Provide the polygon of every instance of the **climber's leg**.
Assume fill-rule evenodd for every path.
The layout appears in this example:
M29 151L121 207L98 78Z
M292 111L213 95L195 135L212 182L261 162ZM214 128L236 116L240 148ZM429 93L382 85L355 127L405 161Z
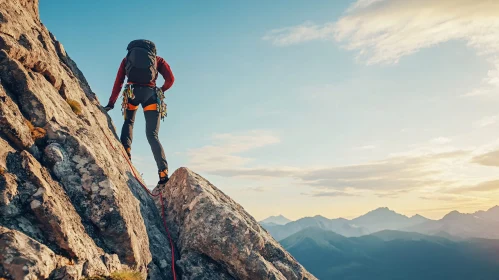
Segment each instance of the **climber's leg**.
M128 104L128 108L125 113L125 120L121 131L121 135L120 139L122 144L127 152L127 153L130 159L131 157L131 149L133 137L133 129L135 116L138 106L132 104Z
M161 144L158 137L160 122L160 114L157 110L157 105L156 96L154 96L143 105L146 124L146 135L150 145L159 171L163 173L166 169L166 175L168 172L168 166L162 145Z

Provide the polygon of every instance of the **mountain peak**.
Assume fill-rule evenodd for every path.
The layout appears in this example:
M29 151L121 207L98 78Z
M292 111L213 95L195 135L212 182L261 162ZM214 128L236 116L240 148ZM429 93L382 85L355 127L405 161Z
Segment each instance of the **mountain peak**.
M495 206L485 211L479 211L475 213L475 215L481 218L490 221L488 220L499 222L499 206Z
M447 214L441 219L444 221L449 220L453 220L460 219L464 217L469 216L469 214L465 214L460 212L456 210L453 210Z
M368 212L368 213L360 217L369 216L404 216L392 210L387 207L380 207Z
M419 214L416 214L410 217L411 220L421 221L425 221L429 220L429 219Z
M452 216L463 215L463 213L462 213L457 210L454 210L450 212L444 217L448 216Z
M369 229L374 232L386 229L396 230L411 226L420 222L416 219L411 219L404 215L398 213L392 210L387 207L381 207L371 211L364 215L354 219L351 221L357 226L361 226Z
M276 216L271 216L261 221L259 222L263 224L276 225L284 225L292 221L281 214Z
M318 215L313 216L313 218L325 219L329 219L323 216L318 214Z
M281 218L288 219L286 217L281 214L277 215L276 215L268 217L269 218L276 218L283 219Z
M394 214L392 213L399 214L393 210L389 209L391 208L385 207L379 207L374 210L373 210L368 213L389 213Z

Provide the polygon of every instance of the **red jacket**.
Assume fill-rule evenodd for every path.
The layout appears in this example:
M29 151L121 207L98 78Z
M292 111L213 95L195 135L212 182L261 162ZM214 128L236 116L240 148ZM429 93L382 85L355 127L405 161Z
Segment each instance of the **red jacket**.
M126 71L125 66L126 62L126 58L124 58L121 63L118 71L112 92L111 96L108 103L108 106L113 107L119 95L125 79L126 75ZM169 65L163 58L157 56L156 58L158 71L163 77L165 81L161 89L163 92L169 89L173 85L174 81L174 77ZM150 83L144 86L148 86L155 87L156 83L157 76L156 79Z

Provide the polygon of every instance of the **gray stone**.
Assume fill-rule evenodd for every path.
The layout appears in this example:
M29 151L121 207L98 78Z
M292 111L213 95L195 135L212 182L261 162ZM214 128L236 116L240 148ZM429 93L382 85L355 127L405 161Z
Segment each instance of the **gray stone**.
M30 238L23 233L0 226L0 257L0 267L1 277L7 277L13 279L46 279L57 266L64 262L64 259L56 254L46 246Z
M172 175L169 182L163 187L154 191L162 193L167 209L168 224L180 250L180 257L179 264L186 275L192 275L185 279L229 279L229 275L236 279L317 279L308 272L267 233L252 216L247 213L242 207L205 179L186 168L181 168ZM206 276L208 271L211 276ZM161 207L158 200L157 205Z
M82 276L82 267L75 265L67 265L53 271L51 275L51 279L56 280L77 280L82 279L81 274Z
M47 145L44 150L44 159L47 164L51 165L55 165L55 164L63 161L64 159L64 154L60 145L56 143L52 143L52 144Z

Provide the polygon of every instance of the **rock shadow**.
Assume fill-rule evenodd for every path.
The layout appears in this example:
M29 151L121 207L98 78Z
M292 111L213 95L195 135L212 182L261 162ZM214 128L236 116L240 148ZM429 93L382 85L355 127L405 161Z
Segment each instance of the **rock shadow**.
M154 200L138 182L137 180L131 172L127 172L128 179L127 183L132 193L139 202L141 214L145 224L149 240L149 248L153 258L148 267L148 279L155 279L172 280L173 278L171 266L172 261L171 258L172 254L168 237L164 227L162 218ZM175 260L179 260L179 255L174 241ZM178 280L181 279L180 271L177 265L175 265Z

